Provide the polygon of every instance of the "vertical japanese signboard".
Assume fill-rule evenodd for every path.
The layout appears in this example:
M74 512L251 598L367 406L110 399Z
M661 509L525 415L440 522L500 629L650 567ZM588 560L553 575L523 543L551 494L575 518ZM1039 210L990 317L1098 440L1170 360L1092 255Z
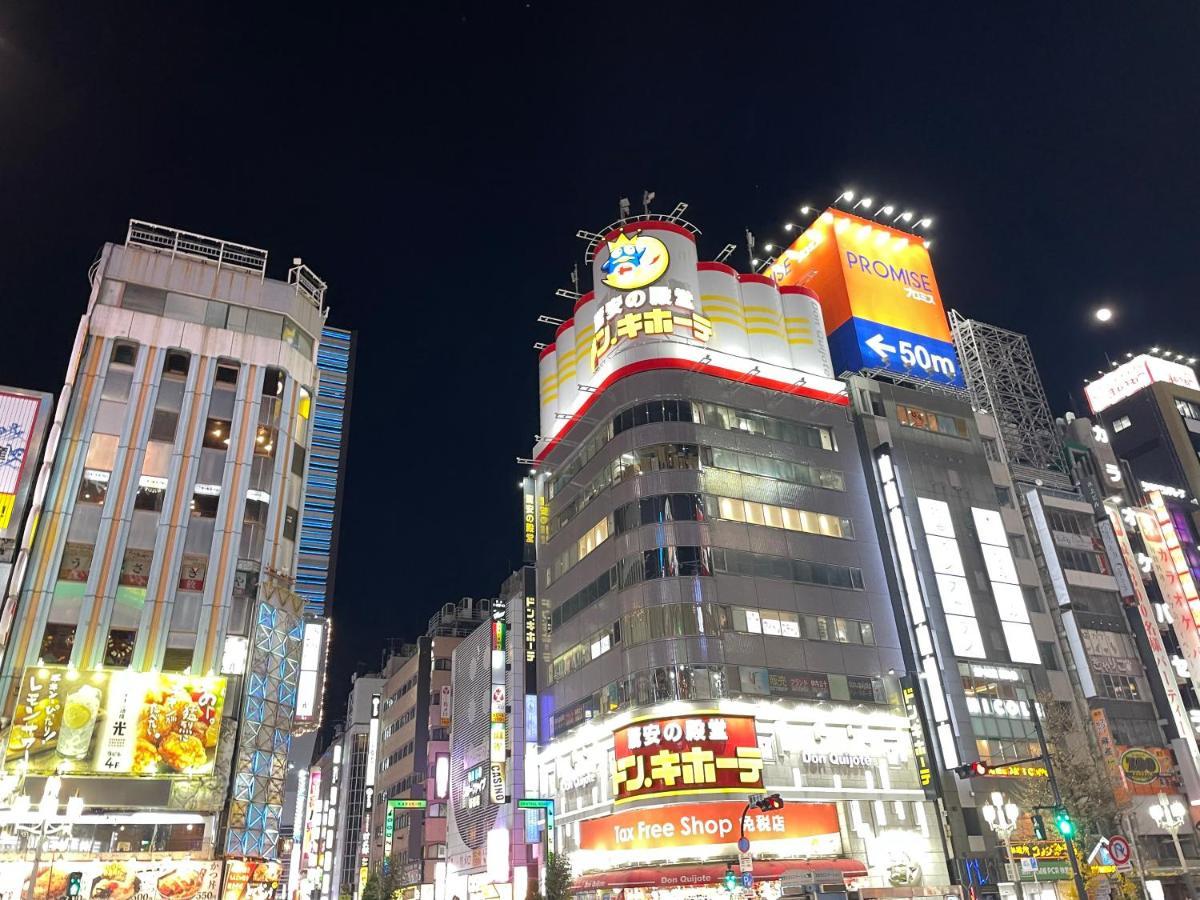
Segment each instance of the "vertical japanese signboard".
M1159 492L1155 491L1149 494L1151 505L1149 509L1142 508L1135 511L1142 539L1161 593L1170 610L1180 648L1188 664L1193 686L1200 690L1200 599L1168 510Z
M930 800L936 797L937 789L933 782L932 766L928 752L928 745L924 722L920 707L921 700L915 689L915 679L905 676L900 679L902 698L909 725L910 737L912 744L915 764L917 768L921 786Z
M1151 650L1155 668L1177 733L1191 758L1193 768L1200 762L1200 752L1190 718L1176 684L1175 672L1162 641L1156 618L1144 585L1140 577L1140 568L1131 546L1119 512L1108 506L1109 523L1126 569L1131 573L1135 599L1135 608ZM1193 621L1191 634L1195 635L1195 625Z
M614 735L614 760L611 774L614 800L619 803L646 797L701 793L744 793L763 787L763 760L753 717L696 713L684 716L641 720L618 730Z
M507 624L503 617L505 608L499 603L493 610L492 635L492 662L490 738L490 775L489 780L491 801L498 804L504 803L507 793L506 761L507 751L507 700L506 677Z

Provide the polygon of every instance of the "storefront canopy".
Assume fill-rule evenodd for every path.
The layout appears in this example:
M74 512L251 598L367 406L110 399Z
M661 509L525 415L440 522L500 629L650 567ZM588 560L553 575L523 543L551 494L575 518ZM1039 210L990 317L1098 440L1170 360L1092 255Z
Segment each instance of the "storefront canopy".
M694 864L621 869L587 874L574 881L575 891L608 890L641 887L657 888L712 884L721 883L727 870L726 861ZM858 860L839 858L810 860L758 860L754 862L753 874L756 881L780 879L786 872L819 872L838 873L842 879L864 877L867 873L866 867Z

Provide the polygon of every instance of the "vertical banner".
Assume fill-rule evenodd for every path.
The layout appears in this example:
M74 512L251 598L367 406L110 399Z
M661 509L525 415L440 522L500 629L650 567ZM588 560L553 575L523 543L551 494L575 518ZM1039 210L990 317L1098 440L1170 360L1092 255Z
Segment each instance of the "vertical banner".
M922 701L917 691L918 680L910 676L901 676L900 681L902 698L909 725L910 737L919 778L927 799L936 799L938 786L934 785L932 764L928 752L929 739L921 708Z
M522 479L523 513L523 562L532 564L536 558L537 532L537 504L535 494L534 480L532 476L528 476Z
M507 794L506 760L507 754L507 699L506 676L507 644L507 623L505 619L505 606L498 600L493 607L491 664L490 739L490 796L493 803L500 804L505 802Z
M1200 634L1197 614L1200 610L1196 589L1173 526L1160 494L1154 491L1151 495L1151 509L1139 508L1135 512L1146 553L1150 559L1153 572L1163 598L1170 610L1178 643L1188 665L1190 679L1194 688L1200 691Z
M1140 570L1119 512L1111 507L1107 507L1109 522L1126 569L1130 572L1136 601L1135 607L1152 652L1155 668L1164 692L1173 723L1183 745L1190 756L1189 767L1194 772L1200 762L1200 753L1189 715L1176 685L1175 672L1162 641L1157 622L1144 585L1140 576ZM1195 635L1195 626L1193 622L1191 634Z

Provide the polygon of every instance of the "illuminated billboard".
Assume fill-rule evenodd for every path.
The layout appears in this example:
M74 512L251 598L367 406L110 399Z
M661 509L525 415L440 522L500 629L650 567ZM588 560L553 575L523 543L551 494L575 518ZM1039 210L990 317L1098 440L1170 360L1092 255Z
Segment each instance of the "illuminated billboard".
M832 208L824 212L779 256L769 273L779 286L802 286L813 291L820 302L831 354L836 370L883 369L959 388L966 385L951 337L941 297L927 248L919 237Z
M6 766L11 770L28 754L29 773L48 774L61 770L73 774L92 774L172 777L209 774L213 769L220 732L226 684L225 677L204 677L170 673L138 673L125 670L77 670L64 666L34 666L22 673L17 705L7 739Z
M682 803L625 811L611 815L582 820L579 824L579 848L583 851L643 851L695 846L735 845L740 835L744 802L739 800L697 803ZM784 840L792 842L792 851L806 855L830 855L843 852L836 804L789 802L780 810L768 813L752 812L745 817L745 834L757 848L767 841Z
M231 859L226 862L225 884L221 896L222 900L268 900L276 896L276 890L281 877L281 864L276 861L241 859Z
M62 859L56 854L54 861L44 861L38 867L32 893L29 882L32 865L28 861L0 862L0 897L32 897L36 900L57 900L67 896L71 872L80 872L81 898L135 898L139 900L216 900L222 871L220 861L183 859L135 860ZM4 888L14 890L13 894L5 893ZM19 885L21 889L19 896L14 891Z
M538 458L582 418L599 393L621 378L648 371L673 369L695 372L846 406L845 385L835 379L819 303L807 287L781 287L764 275L738 272L724 262L700 262L694 229L678 220L640 219L596 235L590 250L593 290L578 296L571 316L557 325L553 343L539 347L540 442L535 454ZM531 497L526 496L526 547L537 543ZM541 526L543 511L539 505L536 518Z
M1192 367L1143 353L1086 385L1084 389L1091 411L1097 414L1154 383L1164 382L1200 391L1200 383Z
M614 732L614 754L611 775L614 800L619 803L646 797L698 793L744 793L763 787L763 760L753 717L694 713L685 716L639 720Z

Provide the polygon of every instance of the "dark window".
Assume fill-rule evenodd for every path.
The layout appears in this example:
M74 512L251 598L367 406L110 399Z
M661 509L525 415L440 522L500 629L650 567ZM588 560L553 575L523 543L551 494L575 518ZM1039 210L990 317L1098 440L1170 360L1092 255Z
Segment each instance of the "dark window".
M189 358L188 354L178 351L168 351L164 363L163 371L167 374L186 376L189 369Z
M283 530L283 535L286 539L295 540L297 529L298 512L295 508L287 507L285 510L285 514Z
M91 503L103 505L107 490L110 472L95 472L96 476L103 476L102 480L89 477L87 473L92 470L86 470L80 484L78 502Z
M149 439L153 441L173 442L178 422L178 412L167 410L158 409L154 411L151 423Z
M1059 670L1060 668L1056 651L1053 642L1043 641L1038 641L1037 643L1041 660L1044 667L1049 670Z
M224 451L228 449L232 422L215 418L207 418L202 447Z
M222 364L218 364L215 377L215 381L219 383L232 384L237 384L239 370L236 365Z
M191 515L206 518L216 518L220 498L219 495L209 494L194 493L191 502Z
M996 485L995 488L996 497L999 505L1012 508L1013 502L1011 490L1008 487Z
M266 396L276 397L282 393L284 377L282 371L274 368L267 368L264 374L262 393Z
M182 671L192 665L193 657L193 648L167 648L164 654L164 658L162 667L164 671Z
M109 666L126 667L131 663L136 635L136 630L113 628L109 633L105 652L104 665Z
M306 452L303 446L297 443L294 446L291 468L292 473L298 476L303 475L306 456Z
M139 510L156 511L161 511L165 496L165 489L148 487L139 485L135 499L134 507Z
M39 653L39 658L48 664L66 664L70 661L77 625L73 623L48 623L44 632Z
M434 658L434 669L437 670L447 671L451 669L451 659L447 657Z
M119 342L114 344L110 362L131 366L135 364L137 352L136 346L132 344L124 342Z

